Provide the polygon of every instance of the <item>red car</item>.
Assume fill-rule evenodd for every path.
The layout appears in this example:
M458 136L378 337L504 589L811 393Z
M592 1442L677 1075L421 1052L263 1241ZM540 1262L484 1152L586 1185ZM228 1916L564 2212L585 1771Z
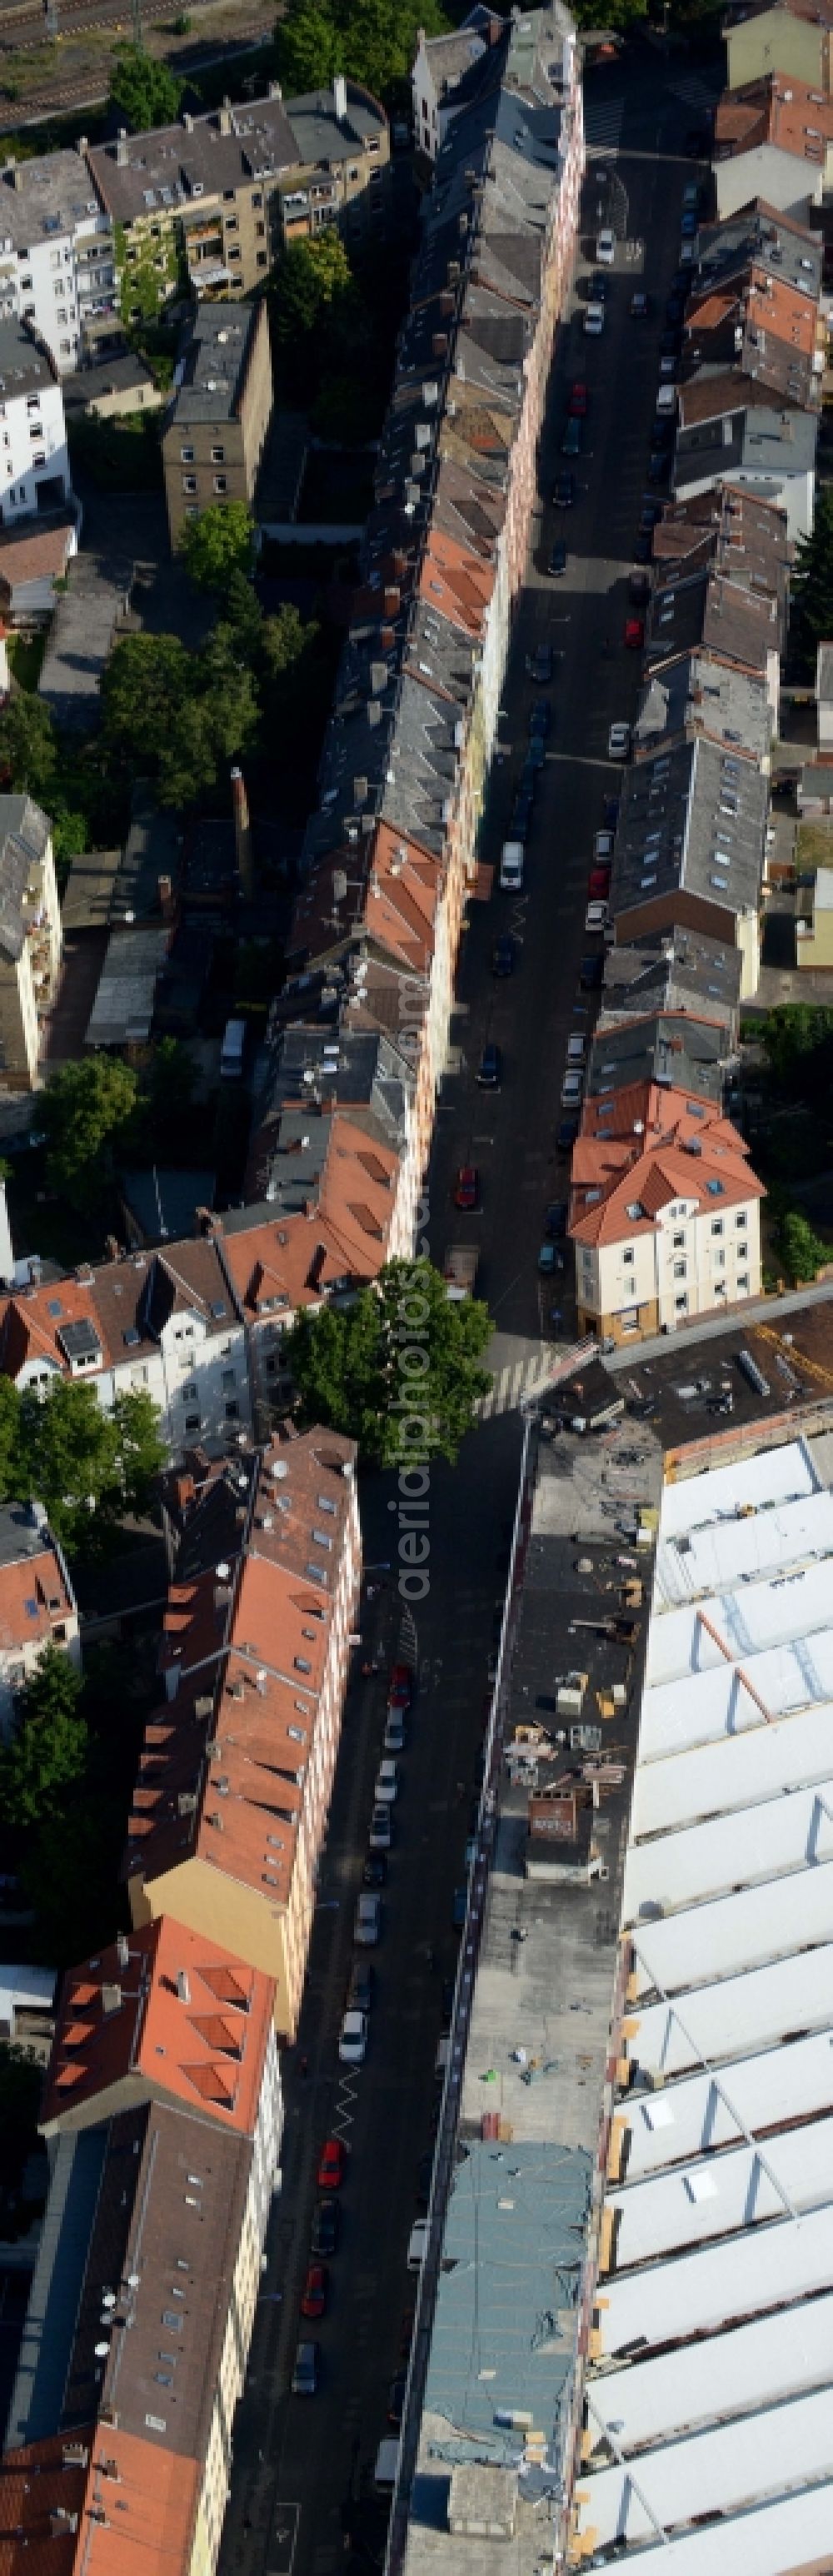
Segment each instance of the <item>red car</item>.
M478 1193L478 1176L476 1168L472 1166L462 1166L458 1172L454 1189L454 1203L460 1210L472 1210L477 1207Z
M624 638L626 647L635 650L641 650L644 644L644 620L635 617L626 619Z
M412 1677L410 1669L405 1663L397 1663L392 1667L389 1680L387 1702L389 1709L408 1709L411 1703Z
M596 866L591 868L588 879L588 895L592 898L604 898L609 894L611 873L610 866Z
M569 415L576 418L586 416L588 405L588 392L586 383L578 379L571 387L568 407Z
M323 2316L326 2307L327 2289L327 2274L325 2266L316 2263L309 2267L300 2304L301 2314L308 2319L317 2319Z
M319 2189L326 2191L337 2191L343 2182L346 2160L345 2150L342 2140L329 2138L325 2143L320 2155L317 2172L317 2184Z

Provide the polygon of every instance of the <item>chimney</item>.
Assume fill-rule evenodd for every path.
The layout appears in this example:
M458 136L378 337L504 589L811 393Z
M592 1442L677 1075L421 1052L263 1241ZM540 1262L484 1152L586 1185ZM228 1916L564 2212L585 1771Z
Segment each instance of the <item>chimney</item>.
M246 899L251 899L253 892L253 880L250 819L247 796L242 771L236 765L231 772L231 781L236 860L241 889Z
M182 1969L177 1971L176 1986L178 1998L186 2006L190 2004L191 1996L189 1979L186 1971Z
M194 121L193 114L185 110L182 115L182 123L184 131L187 133L193 132L194 126Z
M127 165L128 157L127 147L128 137L126 128L120 128L118 130L115 151L116 166L123 167Z
M218 129L221 135L226 136L230 135L232 131L232 114L230 98L226 95L218 112Z
M448 335L442 332L435 332L432 336L432 355L436 358L443 358L448 352Z
M336 121L340 124L345 124L347 116L347 101L346 78L338 74L334 76L333 89L334 109Z
M394 616L399 612L401 603L401 593L398 585L391 584L385 587L383 599L384 616Z
M101 1990L102 2010L105 2018L120 2010L122 2003L122 1989L119 1983L103 1982Z
M270 80L268 86L267 93L267 97L281 102L283 97L282 86L280 82L276 80Z

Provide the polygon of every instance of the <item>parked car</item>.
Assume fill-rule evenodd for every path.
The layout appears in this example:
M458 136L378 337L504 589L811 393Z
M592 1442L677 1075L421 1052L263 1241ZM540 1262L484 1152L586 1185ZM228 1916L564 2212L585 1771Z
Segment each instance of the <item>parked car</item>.
M590 276L587 287L587 298L589 302L605 303L608 295L610 281L604 268L597 268Z
M574 1068L568 1067L563 1075L560 1094L561 1104L564 1109L572 1109L580 1105L583 1096L584 1082L582 1073Z
M374 1796L376 1801L388 1805L392 1804L397 1798L399 1785L398 1768L396 1760L386 1759L380 1763L375 1783Z
M681 217L681 237L684 243L695 238L699 228L699 217L695 208L686 208Z
M502 1056L500 1047L492 1041L483 1048L477 1075L478 1086L493 1089L500 1089L502 1069Z
M652 533L645 529L640 529L635 538L632 550L636 561L641 564L648 564L652 561L653 549L653 540Z
M538 684L545 685L552 681L553 673L553 652L551 644L545 643L539 645L526 656L526 672L528 677Z
M625 620L624 640L626 648L632 650L642 650L644 646L645 634L644 622L642 618L632 616Z
M523 776L534 776L545 764L546 756L545 737L540 730L533 729L530 734L528 750L524 762Z
M351 1968L346 1999L346 2008L362 2011L366 2016L371 2007L375 1983L373 1966L368 1962L354 1959Z
M561 1119L556 1132L556 1143L559 1153L566 1154L570 1152L577 1136L579 1123L578 1117L574 1115Z
M528 729L529 735L540 734L548 735L551 729L553 716L552 700L545 698L534 700L529 710Z
M582 1032L574 1031L569 1034L567 1041L567 1059L568 1065L576 1066L583 1065L586 1057L586 1038Z
M370 1947L378 1945L381 1934L381 1899L377 1893L363 1893L358 1896L354 1918L353 1937L357 1946Z
M550 577L560 577L565 573L567 565L567 548L564 540L556 540L551 548L547 567Z
M364 2062L367 2046L367 2020L363 2011L350 2009L343 2016L338 2046L338 2056L341 2063L359 2065Z
M601 336L604 330L605 322L605 309L603 303L595 301L587 305L584 315L583 325L585 336Z
M385 1753L398 1754L404 1750L405 1738L405 1725L403 1711L394 1709L388 1711L383 1741Z
M512 810L509 831L510 837L525 844L533 809L533 798L530 792L525 789L517 793Z
M396 2428L401 2427L407 2384L406 2374L397 2374L390 2383L388 2394L387 2422Z
M648 294L642 291L637 291L632 294L630 301L630 314L631 318L643 320L649 317L650 301Z
M561 508L565 508L574 506L576 489L574 473L569 469L560 474L553 494L554 506Z
M317 2257L330 2257L336 2252L339 2232L340 2214L338 2203L331 2199L324 2199L318 2202L314 2213L311 2234L311 2253Z
M681 331L680 326L675 326L665 330L661 336L660 343L660 357L676 359L679 354L681 346Z
M465 1165L458 1170L454 1186L453 1196L456 1207L463 1210L474 1210L478 1205L479 1188L478 1172L475 1166Z
M574 381L571 388L569 397L568 408L570 415L579 418L586 416L588 408L588 390L586 382L580 379Z
M598 234L596 240L595 254L598 265L612 268L615 258L615 237L613 231L606 226Z
M643 605L649 600L651 593L650 577L645 570L632 570L629 576L628 592L630 600L636 605Z
M568 1209L566 1201L557 1201L551 1203L547 1209L545 1219L545 1230L548 1236L555 1240L563 1238L566 1232Z
M509 977L514 971L515 955L514 941L510 935L504 935L494 943L492 951L492 974L499 978Z
M387 1860L382 1852L374 1852L367 1855L363 1863L362 1876L363 1887L378 1889L387 1883Z
M308 2319L317 2319L323 2316L326 2307L328 2278L325 2266L321 2263L316 2262L309 2265L300 2302L300 2313Z
M391 1669L388 1683L387 1700L388 1708L398 1708L407 1710L411 1704L413 1692L413 1676L410 1666L403 1662L397 1662Z
M428 2222L426 2217L419 2217L413 2223L410 2234L407 2252L407 2267L409 2271L419 2272L426 2248Z
M392 1826L390 1808L386 1802L376 1801L372 1810L369 1834L369 1848L371 1852L377 1851L386 1852L390 1850L392 1841Z
M334 2193L340 2189L344 2176L346 2165L346 2151L342 2140L330 2137L326 2140L319 2157L316 2180L320 2190Z
M610 759L624 760L628 758L630 750L631 732L630 724L623 721L616 721L610 725L608 740L608 755Z
M609 866L594 867L589 872L587 888L588 899L594 899L605 898L609 892L611 871Z
M319 2373L319 2347L316 2341L301 2341L297 2346L291 2384L292 2393L310 2397L316 2393Z
M640 528L644 531L652 531L661 517L662 513L662 504L648 494L643 501L640 520Z
M524 851L519 843L506 842L504 845L500 863L499 884L501 891L516 893L522 891L524 878Z
M596 831L594 838L594 863L599 864L611 861L613 853L614 839L613 828L605 827Z
M603 800L602 808L604 824L614 834L618 822L619 812L619 798L614 796L605 796Z
M580 972L580 988L585 991L594 991L602 986L604 975L604 958L600 955L582 957Z
M682 201L683 211L698 210L701 203L701 187L699 181L693 180L686 184L683 192Z
M581 452L582 444L582 425L580 419L569 415L566 421L561 441L561 453L568 457L575 457Z
M556 1249L553 1241L545 1240L540 1245L538 1256L538 1272L545 1276L554 1274L556 1264Z
M467 1906L467 1889L464 1885L457 1887L454 1891L452 1903L452 1922L454 1929L462 1929L465 1923Z
M588 903L585 914L585 931L589 933L601 933L605 928L607 921L607 902L600 900L593 900Z
M671 458L668 450L657 450L652 453L649 459L647 473L647 480L654 485L661 485L668 481L670 472Z

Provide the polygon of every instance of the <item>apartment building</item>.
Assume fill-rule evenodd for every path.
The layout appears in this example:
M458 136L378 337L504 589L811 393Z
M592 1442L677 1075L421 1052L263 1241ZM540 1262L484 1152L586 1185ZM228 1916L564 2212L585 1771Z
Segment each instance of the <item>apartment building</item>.
M185 527L206 508L237 499L251 505L273 407L273 385L267 305L263 299L254 304L237 304L232 314L224 305L201 305L190 320L178 364L176 387L161 439L170 539L174 550Z
M760 1294L759 1204L764 1190L748 1166L746 1143L716 1105L692 1098L665 1075L663 1085L652 1079L588 1099L572 1161L568 1230L576 1252L577 1330L617 1341L674 1329L691 1319Z
M49 819L27 794L0 795L0 1068L6 1084L17 1091L37 1086L42 1023L54 997L62 951L61 920Z
M833 104L820 90L777 71L724 94L716 109L712 165L719 221L757 197L807 223L811 206L820 206L833 169Z
M29 324L9 316L0 321L0 513L4 527L16 530L22 518L63 505L71 498L71 482L63 403L57 368L45 345L34 339Z
M198 296L245 294L260 286L285 241L338 225L349 242L382 230L387 204L389 177L389 131L383 108L361 85L338 78L332 90L284 104L279 86L272 83L269 98L224 105L203 117L185 113L177 124L132 136L123 131L112 142L85 149L96 194L118 237L127 282L149 260L155 264L164 293L174 294L180 272Z
M650 1016L653 1012L692 1013L720 1025L725 1033L727 1053L734 1047L739 1030L742 963L738 950L688 929L677 927L645 935L631 946L609 946L604 959L604 983L596 1032L616 1026L623 1018Z
M678 404L681 420L698 419L703 396L713 375L724 373L737 392L746 391L749 402L776 403L819 411L826 344L825 324L815 297L807 292L801 275L788 277L755 258L715 282L708 276L696 282L685 318ZM803 236L799 229L790 242L800 268L802 254L796 248Z
M794 557L784 511L727 481L685 500L666 502L653 535L652 551L656 577L668 582L709 566L729 576L736 586L777 602L779 635L782 646L786 636L790 572Z
M283 1374L283 1340L296 1315L368 1285L389 1259L411 1252L413 1220L409 1167L396 1148L383 1143L344 1114L310 1104L281 1112L264 1198L216 1221L215 1241L237 1310L244 1320L257 1431L262 1435Z
M455 117L499 82L500 64L498 49L506 31L506 18L477 2L458 27L441 36L429 38L419 28L411 80L414 141L428 161L435 161Z
M712 741L698 731L690 741L673 740L633 763L625 775L616 834L609 914L616 942L629 947L646 935L687 929L739 950L742 964L741 996L746 999L756 991L759 968L759 915L768 808L768 784L760 769L733 743Z
M48 1530L42 1507L35 1503L11 1501L0 1506L0 1735L7 1731L17 1693L31 1677L47 1645L60 1646L79 1670L81 1658L77 1605L69 1572L59 1543Z
M673 636L678 625L688 622L688 592L696 590L705 577L695 575L689 583L679 583L666 593L664 586L654 590L648 623L649 637L662 639L647 648L648 674L632 735L635 758L666 750L672 740L706 738L755 763L763 775L770 774L773 715L763 673L721 657L713 650L672 650L666 659L668 628ZM694 628L709 631L709 604L704 596L691 602ZM724 628L721 613L713 625L722 642ZM730 625L729 642L737 642L737 630ZM678 622L677 609L681 601L684 613ZM753 601L753 610L769 605Z
M723 32L727 50L728 84L732 91L776 73L794 77L827 99L831 94L830 38L833 14L829 0L774 0L772 5L751 11L746 18L727 22Z
M160 1409L160 1435L173 1458L197 1440L223 1448L250 1423L250 1399L243 1325L214 1241L199 1238L93 1268L87 1264L73 1276L48 1285L16 1291L0 1305L0 1370L21 1388L44 1392L59 1374L88 1381L106 1410L121 1393L145 1391Z
M816 451L825 337L819 311L822 270L821 243L809 229L759 198L722 223L701 227L687 323L683 379L678 389L678 425L673 473L675 500L687 503L727 483L785 511L789 540L808 534L813 525Z
M165 1620L162 1663L165 1700L146 1730L129 1827L125 1869L133 1923L140 1927L166 1914L200 1936L220 1937L234 1953L274 1980L274 2020L280 2039L292 2040L297 2026L313 1916L317 1867L328 1812L360 1586L361 1554L353 1443L327 1431L275 1436L264 1450L240 1455L222 1469L186 1514Z
M112 224L98 201L81 149L59 149L47 154L8 162L0 171L0 318L24 321L47 350L58 374L63 375L121 335Z

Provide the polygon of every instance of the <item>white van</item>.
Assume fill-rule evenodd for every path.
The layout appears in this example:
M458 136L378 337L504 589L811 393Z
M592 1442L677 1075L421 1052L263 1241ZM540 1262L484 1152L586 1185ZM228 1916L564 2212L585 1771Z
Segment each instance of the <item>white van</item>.
M660 384L656 400L656 411L658 416L663 417L672 416L676 413L677 391L675 384Z
M503 891L519 892L523 888L524 874L524 848L522 842L508 840L503 845L500 868L500 886Z

